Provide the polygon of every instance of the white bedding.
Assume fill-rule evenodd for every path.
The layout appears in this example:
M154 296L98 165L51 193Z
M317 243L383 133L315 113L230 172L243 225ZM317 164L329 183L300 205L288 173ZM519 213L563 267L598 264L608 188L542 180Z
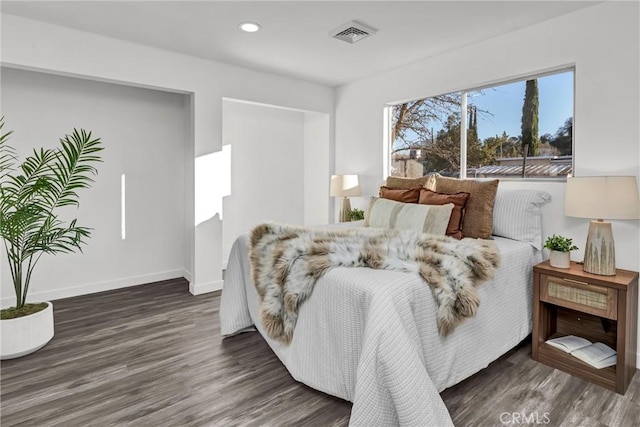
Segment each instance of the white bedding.
M310 298L302 305L291 345L287 347L267 337L260 324L258 314L258 296L250 279L247 236L242 236L234 243L227 268L220 306L221 335L232 335L255 326L294 378L316 389L353 402L350 424L359 426L394 425L418 426L452 425L452 420L438 393L482 369L521 341L531 332L532 266L542 260L540 252L527 243L496 237L495 241L501 253L501 263L495 278L479 287L480 306L476 317L467 320L447 337L439 336L436 325L435 303L430 290L418 275L390 271L343 267L332 270L319 280Z

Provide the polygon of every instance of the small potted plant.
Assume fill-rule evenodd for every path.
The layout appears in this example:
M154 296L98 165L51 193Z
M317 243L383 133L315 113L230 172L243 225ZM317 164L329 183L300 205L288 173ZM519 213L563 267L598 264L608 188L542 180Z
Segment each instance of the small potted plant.
M577 246L573 245L572 239L557 235L554 234L545 241L544 247L550 250L550 266L558 268L570 268L570 251L575 250L579 250Z
M354 221L363 220L364 218L364 211L360 209L354 208L349 211L348 216L349 214L349 219L350 221Z

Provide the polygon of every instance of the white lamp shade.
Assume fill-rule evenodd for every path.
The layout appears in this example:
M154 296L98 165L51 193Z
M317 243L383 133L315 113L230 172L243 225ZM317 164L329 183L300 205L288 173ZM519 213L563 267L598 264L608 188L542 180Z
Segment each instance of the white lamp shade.
M361 191L359 183L358 175L332 175L331 178L330 192L330 196L335 197L357 197L361 195Z
M600 176L596 177L567 177L565 196L565 216L609 220L614 219L640 219L640 205L638 193L637 178L633 176Z

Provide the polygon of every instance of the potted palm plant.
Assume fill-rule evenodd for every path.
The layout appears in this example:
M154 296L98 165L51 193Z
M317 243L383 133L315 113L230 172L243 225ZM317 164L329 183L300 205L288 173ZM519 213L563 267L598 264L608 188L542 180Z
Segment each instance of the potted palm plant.
M573 245L572 239L557 235L554 234L546 239L544 247L550 250L550 264L552 267L563 268L570 268L570 251L575 250L579 250L577 246Z
M103 148L99 138L92 138L91 132L74 130L72 134L62 137L58 148L36 150L18 165L15 150L7 144L11 132L3 133L4 118L0 118L0 233L6 253L16 298L16 306L0 310L0 326L1 338L0 359L7 359L20 357L33 352L45 345L54 336L53 321L53 306L51 302L35 304L27 303L27 297L33 270L43 254L70 253L80 249L90 235L90 228L77 225L77 220L65 221L58 216L57 209L68 206L78 206L78 190L90 187L97 170L94 165L101 160L99 153Z

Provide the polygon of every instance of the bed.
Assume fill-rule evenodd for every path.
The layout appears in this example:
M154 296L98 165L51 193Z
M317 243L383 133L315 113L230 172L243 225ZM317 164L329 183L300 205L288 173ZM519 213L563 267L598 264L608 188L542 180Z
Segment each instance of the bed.
M233 245L227 267L220 308L221 332L224 337L255 328L261 333L274 352L295 379L313 388L353 402L350 425L453 425L439 392L474 374L515 346L531 332L532 267L543 259L539 244L496 236L492 237L501 255L501 262L493 279L477 288L481 303L476 316L465 321L446 337L440 335L436 327L435 302L430 290L416 274L363 268L337 267L319 279L311 296L300 308L294 335L290 345L286 346L269 338L262 327L258 313L258 296L250 277L248 236L240 236ZM500 212L500 197L496 197L496 215ZM521 191L509 196L509 205L514 197L522 197ZM347 223L336 226L351 227L360 225ZM505 215L512 211L511 206L505 207ZM540 239L539 230L533 241Z

